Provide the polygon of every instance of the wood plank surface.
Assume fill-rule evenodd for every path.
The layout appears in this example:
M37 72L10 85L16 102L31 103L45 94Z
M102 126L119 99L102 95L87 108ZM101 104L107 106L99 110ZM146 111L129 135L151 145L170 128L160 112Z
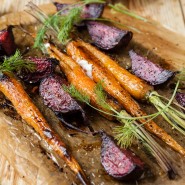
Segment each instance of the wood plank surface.
M147 18L152 19L161 23L161 24L169 29L174 30L174 31L179 33L185 35L185 21L184 17L185 7L185 0L154 0L156 1L150 0L129 0L128 3L129 10L130 9L134 11L140 15L142 15Z
M151 18L160 22L167 27L173 30L185 35L185 27L183 13L185 9L185 0L155 0L157 1L149 0L131 0L127 2L129 8L146 17L150 19ZM167 31L159 26L154 27L153 25L146 25L145 23L141 23L138 27L137 21L133 21L133 25L145 33L149 35L147 42L146 38L143 33L143 41L141 35L136 35L136 40L141 43L148 42L151 44L144 45L150 49L154 48L153 50L159 55L164 57L168 62L173 61L173 66L175 66L178 60L180 64L185 60L183 59L185 52L185 38L181 38L180 36ZM0 154L0 185L20 185L25 184L23 178L18 175L13 167L9 163L6 159L6 157ZM3 9L2 13L6 12L11 11L12 5L10 5L10 9L2 4L1 8ZM2 25L1 23L6 20L6 16L0 19L0 25ZM17 6L17 10L23 9L23 6ZM12 13L11 19L9 16L9 21L14 18ZM151 32L147 31L148 28L151 28ZM154 43L154 39L158 39L156 43ZM128 18L127 22L131 22L129 18ZM160 50L164 47L165 51ZM159 42L163 43L165 46L159 43ZM151 37L153 33L154 38ZM169 48L169 51L166 50ZM10 2L11 1L5 1ZM178 69L178 63L177 66ZM45 2L47 1L42 1ZM18 15L20 14L15 14Z

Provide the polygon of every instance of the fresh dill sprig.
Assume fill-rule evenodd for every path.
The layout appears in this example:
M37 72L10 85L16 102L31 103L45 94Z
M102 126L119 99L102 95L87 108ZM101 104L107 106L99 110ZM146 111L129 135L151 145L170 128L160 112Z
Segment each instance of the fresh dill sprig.
M108 6L114 10L123 14L125 14L131 17L141 20L145 22L149 22L148 21L147 19L143 17L138 15L135 13L131 11L125 6L123 4L119 3L114 4L114 5L109 3Z
M95 87L94 91L97 96L97 99L96 100L98 104L102 107L107 110L112 110L112 107L105 101L107 100L107 96L103 88L102 82L103 83L105 82L101 81L97 83Z
M90 104L90 100L89 96L85 95L80 92L72 85L68 86L64 85L62 85L62 87L64 90L65 91L71 95L73 97L79 101L87 104Z
M119 121L124 124L123 125L115 127L114 130L115 135L116 133L115 139L118 140L118 144L122 147L127 148L131 146L133 142L133 141L137 140L141 142L145 147L157 161L159 165L164 171L168 173L170 171L174 172L174 170L171 163L172 163L170 156L166 153L162 147L154 140L142 126L141 124L139 125L136 121L127 119L119 119ZM86 103L97 110L99 110L90 105L90 99L85 94L85 96L80 93L74 86L63 86L64 90L65 90L74 97L75 97L79 100ZM106 97L103 91L102 85L102 81L101 83L97 84L95 90L96 94L97 92L98 99L102 98L103 102L105 101L105 97ZM122 115L128 118L131 116L125 111L121 111L118 116Z
M74 25L79 23L81 21L81 17L80 17L82 9L81 7L76 7L72 9L71 9L68 14L64 17L63 16L63 21L59 24L61 24L59 30L58 34L58 38L61 43L65 45L70 39L70 33L72 32L73 28Z
M4 72L19 72L23 70L33 72L35 69L35 63L32 62L27 60L23 59L19 50L17 50L14 55L10 57L6 57L5 56L4 61L1 65L0 63L0 73L2 74Z

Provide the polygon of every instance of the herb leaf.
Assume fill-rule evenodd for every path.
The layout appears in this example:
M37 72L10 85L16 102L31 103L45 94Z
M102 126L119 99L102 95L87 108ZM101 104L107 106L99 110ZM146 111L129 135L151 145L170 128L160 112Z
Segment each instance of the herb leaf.
M72 85L68 86L64 85L62 87L64 90L65 91L70 94L70 95L76 99L81 102L83 102L87 104L90 104L90 98L88 96L81 93Z
M13 71L19 72L23 70L33 72L35 69L35 63L31 62L32 61L25 60L23 59L19 50L17 50L13 56L9 57L5 57L4 61L1 65L0 63L0 73L7 72L15 72Z
M72 31L74 24L78 24L81 20L81 17L80 17L82 9L81 7L76 7L72 9L71 9L67 15L63 17L63 21L59 24L61 24L59 30L58 34L58 38L61 43L65 45L69 40L70 36L70 34ZM57 25L56 23L55 27Z

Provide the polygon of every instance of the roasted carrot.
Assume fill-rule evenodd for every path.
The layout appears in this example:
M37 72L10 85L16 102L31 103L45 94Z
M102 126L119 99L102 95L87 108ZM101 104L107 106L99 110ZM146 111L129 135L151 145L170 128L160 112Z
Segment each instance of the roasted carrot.
M121 67L107 55L97 49L91 45L80 40L78 40L78 43L85 48L91 53L92 53L94 57L98 59L99 64L106 68L109 72L111 72L120 83L129 93L130 94L137 99L141 100L145 99L148 94L153 90L153 87L147 84L141 79L132 74L125 69Z
M97 59L90 54L85 48L80 46L77 42L73 41L68 44L66 49L68 54L78 63L82 60L88 61L87 62L92 65L92 73L93 79L95 82L99 82L103 80L102 84L105 90L119 102L125 109L125 110L133 116L138 117L146 116L147 114L141 109L139 105L130 95L119 83L110 72L103 67L98 64ZM148 119L139 119L140 123L144 123L145 128L160 138L175 150L184 155L185 155L185 150L169 135L153 121L152 120L148 121L146 120Z
M17 112L22 118L24 120L31 126L35 129L35 130L49 145L66 163L70 168L77 176L80 180L83 185L85 185L89 184L89 183L83 171L78 163L71 154L70 154L65 145L59 136L59 135L54 132L43 116L40 112L38 108L34 105L30 98L23 88L23 87L19 81L13 77L13 75L9 73L6 73L1 77L0 82L0 91L11 101Z
M95 107L103 111L103 112L107 112L111 114L111 112L106 110L105 108L98 104L97 100L97 96L94 90L96 86L96 84L88 77L85 74L79 65L71 58L57 49L54 45L50 44L50 47L48 47L48 52L52 58L53 57L54 57L59 60L60 66L62 70L65 74L66 75L69 82L74 85L76 89L80 91L81 93L86 95L90 97L90 103ZM107 103L111 105L115 110L121 110L121 106L111 99L107 99ZM106 114L101 114L110 120L115 119L114 117ZM83 91L82 93L82 89L83 87Z

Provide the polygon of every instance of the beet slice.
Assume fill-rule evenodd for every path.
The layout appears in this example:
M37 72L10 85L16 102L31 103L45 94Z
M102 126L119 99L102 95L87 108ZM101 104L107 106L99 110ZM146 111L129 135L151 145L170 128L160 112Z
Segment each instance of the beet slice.
M63 84L67 85L67 81L59 76L57 75L50 75L42 80L40 84L39 90L40 94L44 101L45 105L52 109L62 122L71 128L75 129L77 128L70 123L76 122L76 125L82 124L86 124L86 116L84 111L81 106L77 103L77 101L72 98L69 94L62 89Z
M91 4L85 5L82 11L82 15L81 16L83 19L88 18L97 18L101 16L103 12L104 8L104 4L95 3ZM72 8L80 6L81 5L79 5L63 4L55 2L54 3L55 7L56 5L57 11L63 10L61 9L65 8L61 13L61 15L64 15L68 13Z
M161 84L165 82L171 77L173 76L174 72L167 70L164 69L159 66L160 65L155 64L146 58L139 55L132 50L128 52L130 53L129 54L131 59L132 66L132 70L135 75L148 82L152 85L157 85Z
M53 73L54 67L57 62L57 60L56 59L48 58L38 58L34 57L36 58L29 57L29 58L26 59L33 62L34 62L36 66L36 68L35 72L21 71L21 73L17 75L26 82L33 83L35 83L48 76Z
M16 44L15 46L14 38L12 30L12 26L7 27L9 28L0 31L0 56L9 56L15 53L16 49Z
M94 21L86 21L86 26L87 24L88 31L94 44L98 47L105 50L108 50L122 46L127 46L131 39L132 39L133 33L130 31L122 30L112 26L109 26L105 24Z
M144 164L139 157L137 157L134 153L127 149L120 149L115 143L111 137L109 136L104 132L101 133L102 137L101 156L101 162L104 168L109 175L119 180L130 181L130 180L133 181L139 178L143 174L144 170Z
M185 107L185 93L177 92L176 95L176 99L179 104L183 107Z

